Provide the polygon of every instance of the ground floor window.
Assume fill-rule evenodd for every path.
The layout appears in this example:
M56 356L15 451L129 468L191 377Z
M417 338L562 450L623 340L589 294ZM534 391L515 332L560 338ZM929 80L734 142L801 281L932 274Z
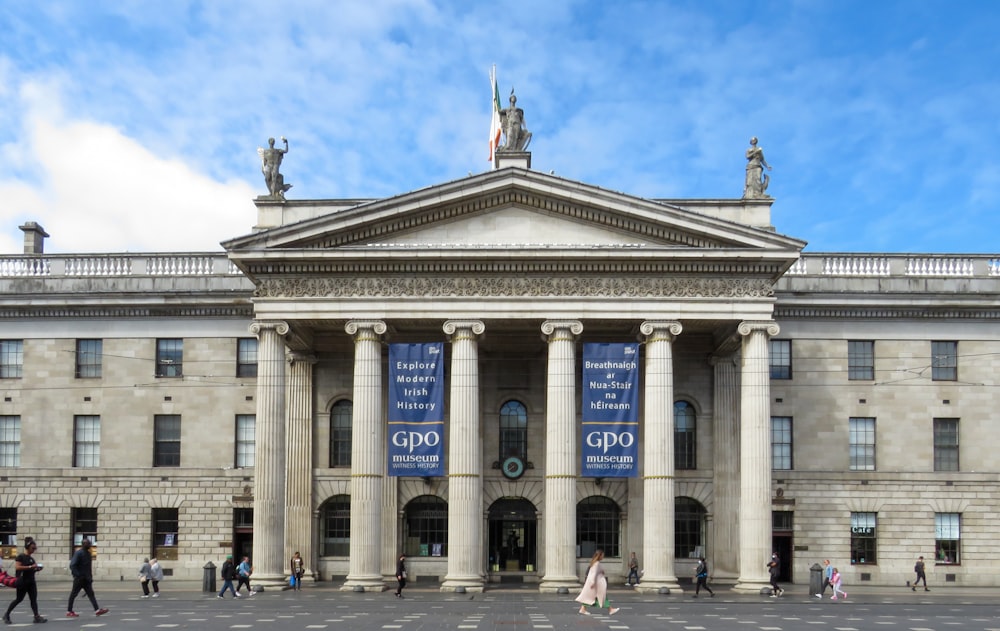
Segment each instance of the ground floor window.
M579 557L588 558L592 556L595 550L602 549L606 557L615 558L620 557L620 510L617 504L609 498L601 496L590 496L577 504L577 545Z
M84 539L89 539L93 545L92 553L96 554L96 550L99 542L98 537L98 508L72 508L71 521L73 530L71 552L81 547Z
M17 508L0 508L0 559L12 559L18 554L17 549Z
M703 506L696 500L686 497L678 497L675 501L675 530L674 553L676 559L698 558L705 555L705 519L707 512Z
M935 516L936 564L960 564L960 513L937 513Z
M448 555L448 507L445 501L435 496L421 496L411 501L405 509L404 522L404 553L408 556L420 556L443 557Z
M151 517L152 533L152 556L160 560L177 560L178 556L177 549L179 538L178 527L179 521L178 508L153 508Z
M350 497L346 495L339 495L331 498L325 502L321 510L322 529L321 556L350 556L350 534L351 518Z
M851 513L851 564L877 564L877 514L865 512Z

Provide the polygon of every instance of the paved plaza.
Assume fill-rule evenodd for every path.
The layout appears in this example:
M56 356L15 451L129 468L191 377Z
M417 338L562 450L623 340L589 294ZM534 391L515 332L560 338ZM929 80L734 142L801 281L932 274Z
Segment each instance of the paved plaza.
M624 588L614 588L610 595L614 605L622 609L614 617L595 610L591 616L579 615L572 595L539 594L533 587L503 587L476 594L441 593L435 585L420 585L405 591L405 599L396 599L391 591L380 593L341 592L334 584L311 585L300 591L268 591L238 600L201 592L201 584L163 582L161 598L142 599L138 584L113 582L95 584L99 604L112 610L107 616L95 617L87 600L79 597L75 606L80 618L64 618L70 582L44 582L40 588L40 608L51 624L62 630L74 628L107 630L196 629L270 631L341 629L376 631L555 631L574 628L583 631L660 630L681 631L1000 631L1000 601L993 589L945 587L914 593L906 588L855 588L846 601L819 600L807 594L804 586L790 586L784 597L772 598L734 593L717 586L715 598L693 598L691 593L664 595L643 595ZM14 611L12 628L34 626L26 601ZM0 603L5 607L14 597L14 590L0 590Z

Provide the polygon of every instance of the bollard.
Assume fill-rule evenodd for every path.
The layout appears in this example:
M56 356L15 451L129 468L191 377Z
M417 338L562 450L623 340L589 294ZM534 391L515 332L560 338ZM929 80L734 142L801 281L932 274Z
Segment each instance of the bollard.
M209 561L203 568L203 584L202 588L203 592L217 592L216 581L216 567L213 562Z
M823 589L823 580L824 569L819 563L814 563L810 568L810 578L809 583L810 595L822 594Z

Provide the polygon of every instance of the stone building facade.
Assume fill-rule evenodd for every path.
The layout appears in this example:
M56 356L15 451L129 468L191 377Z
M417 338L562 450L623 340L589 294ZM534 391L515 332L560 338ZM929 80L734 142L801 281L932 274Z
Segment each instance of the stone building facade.
M175 577L199 578L206 562L249 552L264 583L283 581L292 552L301 551L313 580L335 581L347 589L382 590L400 553L408 554L412 579L434 581L444 590L479 591L501 581L526 581L548 592L576 587L593 550L604 548L609 568L624 578L629 552L636 551L645 573L640 589L685 589L698 555L708 557L715 582L754 592L766 584L765 561L778 550L785 580L806 584L812 564L829 557L852 583L903 584L919 554L935 561L930 578L965 585L997 585L1000 555L991 544L1000 507L1000 468L991 452L1000 362L1000 256L890 254L803 254L805 242L774 230L769 199L648 200L533 171L526 155L510 154L493 171L380 200L259 200L252 233L225 241L223 253L45 255L41 226L25 224L26 253L0 257L0 548L6 556L26 534L38 538L46 562L66 558L85 535L96 539L99 577L132 576L141 557L156 554ZM625 478L581 476L581 344L640 342L638 476ZM443 342L445 350L445 475L387 476L389 344Z

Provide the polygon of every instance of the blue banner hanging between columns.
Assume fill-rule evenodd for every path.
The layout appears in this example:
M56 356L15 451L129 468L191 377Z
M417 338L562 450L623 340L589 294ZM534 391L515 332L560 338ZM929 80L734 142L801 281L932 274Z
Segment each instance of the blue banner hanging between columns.
M444 476L444 395L443 342L419 344L391 344L389 348L389 401L388 424L389 431L388 472L389 476Z
M587 343L583 349L583 385L582 389L583 409L582 418L583 424L582 477L638 477L638 374L638 343L618 344Z

